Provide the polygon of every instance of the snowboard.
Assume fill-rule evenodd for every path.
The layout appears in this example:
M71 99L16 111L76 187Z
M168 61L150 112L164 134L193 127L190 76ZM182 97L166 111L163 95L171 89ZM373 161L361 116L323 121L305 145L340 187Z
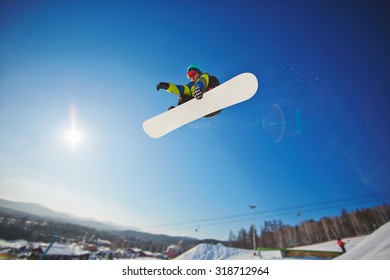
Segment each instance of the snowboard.
M204 93L202 99L199 100L194 98L187 102L151 118L143 122L143 129L151 138L159 138L193 121L233 105L240 103L249 99L254 96L258 88L258 82L256 76L251 73L243 73L234 77L211 90Z

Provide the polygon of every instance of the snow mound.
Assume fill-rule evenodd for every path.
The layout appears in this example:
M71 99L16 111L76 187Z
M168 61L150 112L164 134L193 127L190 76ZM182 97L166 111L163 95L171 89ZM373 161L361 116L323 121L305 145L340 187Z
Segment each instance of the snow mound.
M364 239L352 249L339 257L335 258L338 260L390 260L390 223L387 223L371 234Z
M257 260L261 258L268 259L283 259L280 251L261 252L261 256L257 254L255 256L253 250L243 249L228 247L220 243L216 245L206 244L200 244L184 253L176 258L176 260Z
M200 244L186 252L176 258L176 260L225 260L230 258L234 256L241 255L243 252L248 254L249 250L245 250L236 248L232 248L224 246L224 245L220 243L216 245L206 244Z

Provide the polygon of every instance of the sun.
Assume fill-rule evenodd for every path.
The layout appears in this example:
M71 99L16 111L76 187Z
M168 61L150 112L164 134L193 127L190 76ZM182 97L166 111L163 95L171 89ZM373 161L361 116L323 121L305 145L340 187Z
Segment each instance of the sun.
M81 141L82 139L82 133L77 129L76 122L76 111L74 107L72 106L70 110L70 117L71 125L69 130L65 133L65 138L66 140L70 145L73 150Z
M65 137L66 139L70 144L72 148L75 148L78 143L82 140L82 136L80 130L79 132L76 128L72 128L66 133Z

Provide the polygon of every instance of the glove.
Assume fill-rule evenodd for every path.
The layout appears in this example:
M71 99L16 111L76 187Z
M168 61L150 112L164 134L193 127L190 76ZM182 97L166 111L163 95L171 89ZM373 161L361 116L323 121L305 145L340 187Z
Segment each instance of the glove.
M194 89L194 91L193 96L197 99L199 100L200 99L203 97L203 93L200 87L198 86L197 85Z
M156 89L158 90L162 89L167 90L169 88L170 84L165 82L161 82L157 84Z

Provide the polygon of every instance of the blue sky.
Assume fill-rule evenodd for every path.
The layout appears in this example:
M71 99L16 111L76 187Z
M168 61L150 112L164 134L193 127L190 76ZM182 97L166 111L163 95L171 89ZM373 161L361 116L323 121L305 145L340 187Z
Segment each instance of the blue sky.
M337 215L344 206L347 210L388 202L390 182L389 141L389 65L390 44L386 6L383 1L325 1L201 1L1 1L0 6L0 197L11 200L36 202L56 210L131 226L152 232L208 238L227 239L230 232L249 227L252 219L249 204L256 204L255 221L260 226L264 220L279 219L291 224L298 223L297 213L301 212L301 220ZM142 122L176 104L176 96L154 88L159 81L187 84L186 67L195 62L205 71L217 76L223 82L242 72L253 72L259 80L259 91L249 101L224 110L217 118L199 120L159 139L151 139L142 131ZM73 127L82 137L72 145L65 136Z

